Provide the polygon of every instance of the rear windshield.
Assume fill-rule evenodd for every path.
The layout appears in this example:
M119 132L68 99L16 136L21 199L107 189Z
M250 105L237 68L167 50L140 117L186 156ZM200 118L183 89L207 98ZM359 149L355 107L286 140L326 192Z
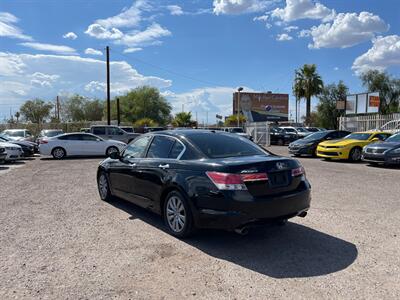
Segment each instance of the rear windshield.
M398 134L396 134L386 139L386 142L399 142L400 144L400 133Z
M313 133L305 137L304 136L304 140L312 140L321 139L325 137L328 133L329 132L317 132Z
M195 146L209 158L222 158L240 156L267 155L266 152L262 151L258 146L244 138L234 135L219 133L195 133L188 136Z
M61 131L44 131L44 136L51 137L57 136L58 135L63 134L63 131L59 130Z
M3 132L6 133L4 134L14 137L24 137L24 131L9 131L7 130Z

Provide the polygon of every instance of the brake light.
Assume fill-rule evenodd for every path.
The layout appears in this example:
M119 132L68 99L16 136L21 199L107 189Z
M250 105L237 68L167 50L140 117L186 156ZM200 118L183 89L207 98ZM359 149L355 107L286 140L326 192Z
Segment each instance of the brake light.
M241 176L239 174L235 174L216 172L206 172L206 174L219 190L247 190L247 188L243 181Z
M251 181L264 181L268 180L268 177L266 173L250 173L248 174L241 174L241 177L244 182Z
M292 177L296 177L301 175L305 175L305 171L303 167L298 167L300 168L292 169Z
M40 144L46 144L49 142L46 140L40 140Z

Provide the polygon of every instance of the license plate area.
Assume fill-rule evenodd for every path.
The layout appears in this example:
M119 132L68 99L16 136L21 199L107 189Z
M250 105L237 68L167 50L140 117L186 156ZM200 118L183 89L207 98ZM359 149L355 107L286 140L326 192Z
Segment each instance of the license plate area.
M286 172L282 172L270 173L268 174L269 182L271 187L280 187L287 186L289 183L289 179L288 172L284 171Z

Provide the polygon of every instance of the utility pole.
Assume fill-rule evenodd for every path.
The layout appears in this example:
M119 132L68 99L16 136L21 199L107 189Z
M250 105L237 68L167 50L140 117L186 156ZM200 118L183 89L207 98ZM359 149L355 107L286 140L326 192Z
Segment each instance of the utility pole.
M244 89L241 87L239 87L237 91L238 91L237 102L237 127L240 127L240 107L239 109L240 105L240 92Z
M57 121L60 121L60 100L58 94L56 97L56 111L57 113L55 117L59 120Z
M110 74L109 55L109 46L106 46L106 64L107 82L107 124L109 125L111 124L111 120L110 101Z
M120 103L119 98L116 98L117 108L117 121L119 127L120 125Z

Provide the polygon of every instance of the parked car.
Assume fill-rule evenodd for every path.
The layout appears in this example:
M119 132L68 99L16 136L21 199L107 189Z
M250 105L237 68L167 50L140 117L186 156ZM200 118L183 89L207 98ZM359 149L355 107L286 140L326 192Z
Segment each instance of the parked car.
M29 141L34 142L34 137L31 132L26 129L7 129L2 132L2 134L8 135L12 140L16 140Z
M92 134L84 133L69 133L50 138L41 140L40 149L40 155L52 156L56 159L61 159L70 156L108 156L114 152L118 153L124 150L126 144L122 142L113 140L105 140Z
M388 138L383 142L379 142L370 144L364 147L363 150L362 159L372 164L382 164L389 165L400 164L400 132Z
M316 156L317 154L317 147L320 142L327 140L334 140L341 139L350 134L350 131L332 130L322 131L315 132L307 136L302 139L297 140L291 143L288 148L290 154L297 156L303 155L307 155Z
M23 156L27 157L32 156L33 156L35 152L35 148L36 144L31 142L25 141L16 141L9 138L9 136L1 134L0 135L0 142L6 142L17 145L21 147L23 151Z
M5 146L0 146L0 163L4 163L6 158L7 154Z
M174 130L146 134L136 139L120 154L114 153L99 165L97 176L99 194L102 200L109 201L114 195L160 214L164 219L167 228L172 235L182 238L188 236L196 228L214 228L235 230L241 232L247 230L248 226L275 221L284 223L287 219L297 216L305 217L310 205L310 185L306 178L304 170L300 163L296 160L271 154L247 139L239 136L222 132L202 130Z
M166 129L163 127L144 127L143 129L143 133L153 132L158 131L162 131Z
M284 126L283 126L279 128L281 128L288 132L296 134L298 138L303 138L308 135L312 133L310 132L309 132L305 129L302 127Z
M383 132L376 131L374 132L358 132L352 133L348 135L342 139L333 141L328 141L322 142L318 145L317 150L317 156L327 159L342 159L346 160L357 161L361 160L362 152L363 147L367 145L375 142L382 141L389 137L391 133Z
M21 158L22 158L23 154L23 151L21 147L15 144L10 143L6 142L0 142L0 147L4 147L6 152L5 162L12 162Z
M41 139L53 137L64 133L63 130L57 129L44 129L46 130L41 130L41 131L38 136L35 143L40 144Z
M244 128L238 127L225 127L223 130L226 132L233 133L246 138L250 140L253 140L252 136L246 133L243 129Z
M90 128L82 128L81 127L80 132L86 133L90 133Z
M93 134L107 140L108 139L117 140L126 143L128 143L135 139L135 138L139 136L139 133L129 133L121 129L117 126L109 125L111 126L105 125L97 125L95 126L91 126L90 131Z
M314 127L304 127L307 131L311 132L315 132L324 131L322 128Z
M274 144L279 145L281 146L289 144L294 141L298 139L298 137L296 133L290 132L278 127L271 127L270 130L270 143L276 145Z
M118 127L120 128L126 132L130 133L134 133L135 132L133 127L127 126L122 126Z

